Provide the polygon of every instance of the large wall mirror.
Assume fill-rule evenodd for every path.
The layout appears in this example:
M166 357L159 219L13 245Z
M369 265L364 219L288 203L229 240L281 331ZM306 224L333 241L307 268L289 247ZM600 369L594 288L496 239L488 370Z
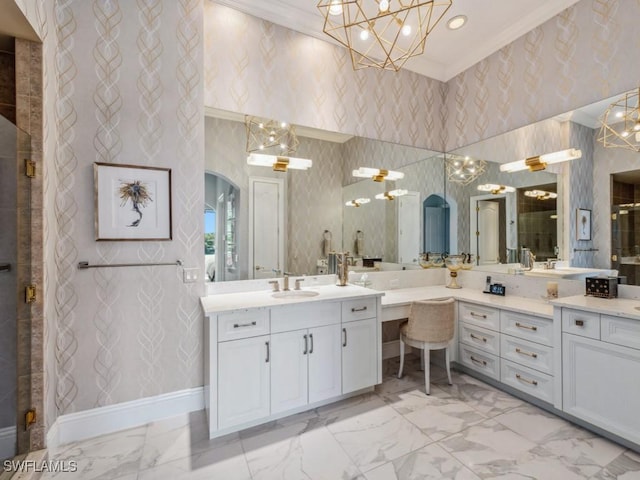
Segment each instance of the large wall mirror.
M295 157L312 159L313 165L309 170L290 170L285 173L247 164L245 115L209 109L205 122L205 248L206 278L210 281L240 280L281 276L285 271L294 275L312 275L326 272L326 252L331 251L349 251L353 269L368 269L374 260L384 262L387 268L418 267L419 254L424 248L445 250L443 227L432 221L425 229L423 212L427 198L432 204L445 203L443 156L437 152L296 126L299 143ZM405 173L402 180L380 182L352 177L352 171L360 167L384 168ZM400 189L408 193L393 199L375 199L376 195ZM348 199L370 198L366 205L350 208L345 205Z

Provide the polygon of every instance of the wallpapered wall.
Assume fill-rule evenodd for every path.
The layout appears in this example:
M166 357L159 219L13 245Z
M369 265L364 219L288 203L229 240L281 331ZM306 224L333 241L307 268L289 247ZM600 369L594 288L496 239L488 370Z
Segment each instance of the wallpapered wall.
M184 286L175 270L163 268L141 270L77 272L78 260L97 262L182 258L187 264L201 265L203 138L203 105L289 120L295 123L437 150L450 149L560 113L634 87L640 75L635 19L640 15L640 2L629 0L584 0L445 84L408 72L352 71L345 50L219 6L208 0L55 1L19 0L20 7L44 41L45 122L45 255L46 413L49 424L57 415L201 384L201 320L196 299L200 285ZM174 241L166 243L118 244L94 243L91 165L95 160L172 166L174 175Z

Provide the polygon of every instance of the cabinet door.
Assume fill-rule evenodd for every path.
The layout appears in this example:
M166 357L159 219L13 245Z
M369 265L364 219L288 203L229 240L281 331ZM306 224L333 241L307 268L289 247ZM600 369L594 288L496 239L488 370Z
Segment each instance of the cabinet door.
M309 387L309 402L313 403L341 395L341 379L341 324L327 326L310 329L309 334L310 347L308 357Z
M218 424L220 429L242 424L257 419L268 416L270 412L269 399L270 358L269 351L270 347L268 334L263 336L225 342L218 344Z
M376 322L376 318L371 318L342 324L342 393L345 394L374 385L377 377L376 358L377 347Z
M271 413L273 414L289 410L307 404L308 375L307 370L307 353L309 349L309 340L307 330L296 330L298 331L285 332L271 335Z
M640 416L637 409L640 404L640 384L637 380L640 369L640 350L624 347L570 334L563 334L563 410L568 413L640 445Z

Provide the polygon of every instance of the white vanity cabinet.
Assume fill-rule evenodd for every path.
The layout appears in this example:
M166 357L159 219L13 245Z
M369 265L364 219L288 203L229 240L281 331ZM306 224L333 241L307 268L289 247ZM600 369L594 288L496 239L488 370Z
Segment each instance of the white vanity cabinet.
M376 314L376 304L375 299L358 299L358 300L343 302L342 309L342 393L347 394L367 387L376 384L378 364L377 355L378 350L377 346L378 342L377 338L378 324Z
M637 411L640 404L640 385L638 381L640 369L640 320L617 317L566 308L562 308L563 341L563 408L565 412L640 445L640 416Z
M205 322L205 406L207 411L211 438L327 403L375 385L380 375L379 325L378 314L380 307L379 294L340 301L298 302L287 305L238 310L228 313L208 313Z
M468 368L516 389L550 403L554 402L553 392L554 364L553 352L554 348L553 320L545 317L517 312L507 309L474 304L460 301L458 305L458 323L459 361Z

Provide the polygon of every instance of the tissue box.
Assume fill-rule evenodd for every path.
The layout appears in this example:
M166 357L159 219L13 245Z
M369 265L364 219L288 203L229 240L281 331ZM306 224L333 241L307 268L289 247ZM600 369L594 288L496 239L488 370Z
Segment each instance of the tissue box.
M586 295L604 298L616 298L618 294L618 277L607 277L603 278L599 277L586 277Z

